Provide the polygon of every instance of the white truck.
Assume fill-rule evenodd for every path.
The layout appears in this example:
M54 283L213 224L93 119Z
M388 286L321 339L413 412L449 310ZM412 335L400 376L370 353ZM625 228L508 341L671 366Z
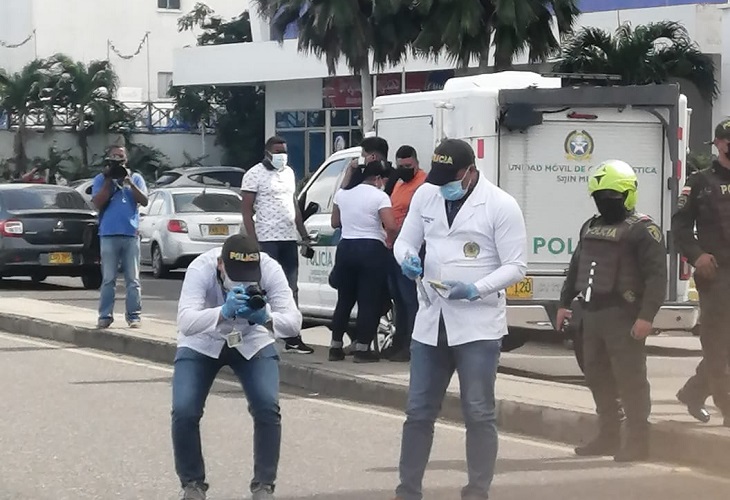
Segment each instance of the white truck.
M528 276L508 291L508 320L511 331L521 330L555 332L553 322L560 292L581 224L596 211L587 191L587 181L593 169L605 159L622 159L635 167L639 180L638 211L652 216L664 232L668 246L667 262L669 277L665 303L653 323L658 331L674 330L691 331L699 321L697 304L688 300L690 268L675 250L670 233L670 220L684 181L690 110L677 85L613 87L582 86L562 87L560 78L551 78L528 72L504 72L495 74L453 78L447 81L443 90L378 97L374 103L376 133L387 140L393 154L401 144L409 144L416 148L423 168L428 169L433 148L444 138L458 138L468 141L474 149L480 173L516 198L524 213L528 236Z

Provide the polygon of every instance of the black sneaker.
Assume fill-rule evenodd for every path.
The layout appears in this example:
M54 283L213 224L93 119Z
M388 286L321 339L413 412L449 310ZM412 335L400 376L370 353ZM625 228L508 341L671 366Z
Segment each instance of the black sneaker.
M405 348L394 352L388 357L389 361L394 362L410 362L410 351Z
M380 360L378 354L370 350L366 351L358 351L356 350L353 355L353 362L358 363L366 363L379 362Z
M310 354L314 352L314 349L310 347L305 344L300 336L286 340L285 351L288 352L303 354Z
M331 361L341 361L345 359L345 354L343 349L341 348L340 348L333 347L329 349L328 360Z

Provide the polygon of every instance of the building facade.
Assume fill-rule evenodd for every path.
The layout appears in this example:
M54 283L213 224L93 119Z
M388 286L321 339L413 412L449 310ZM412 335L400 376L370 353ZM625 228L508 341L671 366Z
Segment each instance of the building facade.
M31 60L62 53L85 63L96 60L110 59L120 79L119 99L126 102L163 101L167 99L167 90L172 80L174 49L197 44L192 32L178 33L177 20L193 8L197 0L0 0L0 67L10 72L18 71ZM216 14L226 18L237 16L247 9L247 2L236 0L205 0L206 4L215 10Z
M177 85L202 84L261 85L266 86L266 135L280 134L289 142L291 160L299 176L303 176L317 168L323 159L334 151L357 144L361 137L359 126L361 100L359 80L342 64L337 68L336 76L329 75L325 62L311 55L297 52L296 27L291 25L286 31L284 44L272 41L272 28L252 10L254 43L177 49L174 58L174 78ZM694 109L692 129L695 144L701 144L711 132L713 123L730 112L730 12L727 0L582 0L578 26L593 26L612 31L625 22L635 25L661 20L681 21L704 53L712 55L717 64L718 75L725 98L721 97L711 106L692 95L688 96ZM455 71L443 57L440 61L410 59L400 66L387 68L374 77L377 95L438 89ZM527 68L524 61L517 60L517 68Z

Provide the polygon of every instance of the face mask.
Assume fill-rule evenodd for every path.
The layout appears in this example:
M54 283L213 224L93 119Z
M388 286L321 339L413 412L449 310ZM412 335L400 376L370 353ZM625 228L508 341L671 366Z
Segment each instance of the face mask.
M456 201L462 199L466 194L470 186L471 180L466 188L462 185L464 177L468 174L468 170L461 179L450 182L440 187L440 191L443 197L448 201Z
M628 212L625 207L623 199L605 198L596 198L595 201L597 208L601 216L607 224L613 224L624 221L628 215Z
M235 282L231 280L225 272L226 271L220 271L221 276L223 289L227 293L237 287L241 287L245 288L254 283L252 282Z
M286 153L277 153L271 155L271 162L274 168L279 171L283 169L287 166L288 156Z
M405 182L409 182L414 179L415 173L415 169L412 168L398 167L397 170L399 178L403 180Z

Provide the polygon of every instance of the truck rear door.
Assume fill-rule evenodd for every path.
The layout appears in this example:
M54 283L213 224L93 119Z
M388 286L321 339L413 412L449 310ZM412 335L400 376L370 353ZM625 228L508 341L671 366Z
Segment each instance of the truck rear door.
M597 210L587 191L587 181L594 170L603 160L618 159L628 162L637 172L639 183L638 211L650 215L662 226L667 175L672 171L666 152L664 125L652 114L639 109L586 108L544 109L542 122L523 131L511 131L501 126L499 134L499 185L517 199L524 213L528 237L528 280L508 291L512 299L554 300L558 298L566 270L578 241L580 227Z

